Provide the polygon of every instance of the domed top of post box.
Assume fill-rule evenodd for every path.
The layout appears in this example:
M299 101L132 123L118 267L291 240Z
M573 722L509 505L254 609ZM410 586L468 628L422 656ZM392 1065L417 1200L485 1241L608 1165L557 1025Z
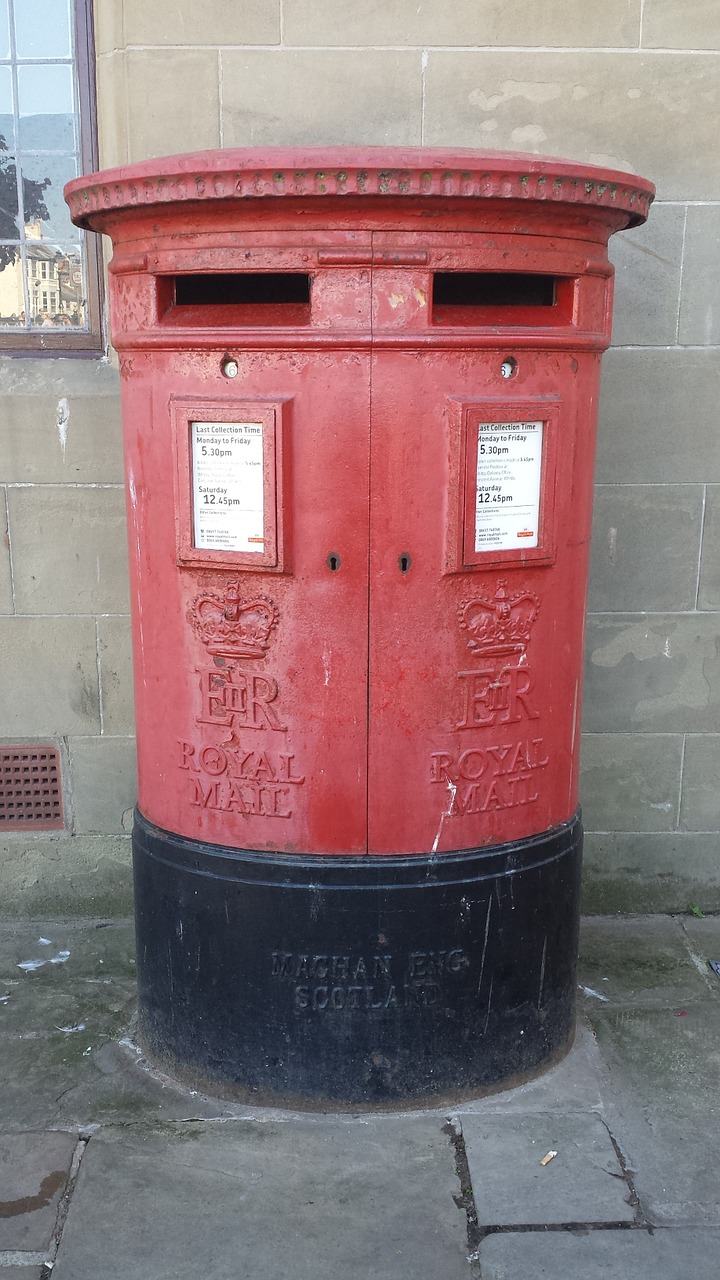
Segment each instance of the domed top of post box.
M379 201L435 207L449 201L556 206L605 213L609 232L644 223L654 194L653 184L632 174L553 158L516 153L418 148L334 148L254 148L206 151L149 160L77 178L66 186L65 193L74 223L86 229L102 231L130 211L205 203L269 200L336 201L362 202L368 210Z

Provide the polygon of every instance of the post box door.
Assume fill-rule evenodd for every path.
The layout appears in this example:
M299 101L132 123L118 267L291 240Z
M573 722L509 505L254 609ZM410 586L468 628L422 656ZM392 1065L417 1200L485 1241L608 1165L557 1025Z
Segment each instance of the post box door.
M288 394L287 355L282 352L238 353L239 373L230 385L218 386L219 356L164 352L143 365L136 357L124 388L124 412L128 430L130 547L136 609L135 644L140 810L156 826L214 844L291 853L364 854L367 850L367 729L369 356L355 352L334 375L343 382L339 399L328 394L329 374L323 352L294 356L295 394ZM205 496L244 494L245 477L232 470L236 436L263 432L265 445L250 443L265 470L265 534L284 528L273 565L263 564L264 541L257 553L202 549L200 539L219 545L215 526L196 515ZM155 482L175 471L177 489ZM219 467L228 473L218 488ZM219 532L232 527L226 517Z
M403 298L414 311L428 292L428 274L373 272L375 348L372 356L368 805L370 852L405 854L466 849L526 838L569 820L577 807L577 750L594 435L592 399L597 389L598 356L589 352L533 349L528 334L505 369L513 339L508 332L508 351L477 334L444 349L429 329L410 351L387 339L391 326L396 334ZM492 521L480 506L489 491Z

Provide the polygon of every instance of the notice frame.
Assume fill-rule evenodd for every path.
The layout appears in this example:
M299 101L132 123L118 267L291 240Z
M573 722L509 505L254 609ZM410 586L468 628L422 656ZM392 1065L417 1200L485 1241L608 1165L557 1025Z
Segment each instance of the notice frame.
M450 573L515 564L551 564L555 561L556 543L554 512L560 403L557 397L538 397L519 400L481 399L449 402L451 463L449 480L448 533L445 571ZM487 489L507 490L500 464L507 458L511 464L510 471L515 483L510 486L514 498L519 487L527 490L533 450L532 439L522 455L518 455L520 443L505 437L521 435L523 424L539 424L539 428L528 434L541 439L537 501L537 529L528 524L533 537L525 538L525 525L517 527L518 536L511 539L506 534L513 524L499 503L496 529L505 529L506 535L491 532L479 543L477 534L479 442L488 441L488 448L496 449L484 474ZM489 502L500 495L490 492ZM511 511L515 504L508 498Z
M288 400L218 400L177 397L170 400L175 454L175 508L178 564L202 567L223 567L279 573L287 571L288 550L286 532L287 480L287 434ZM249 541L232 532L231 508L240 498L262 512L258 527ZM218 500L227 504L228 520L224 534L198 511L197 502L212 497L215 489ZM261 469L262 483L246 468L251 493L247 500L237 487L243 484L243 467L239 464L236 443L240 439ZM217 458L200 458L201 443L217 449ZM223 487L218 482L222 467L227 469L227 483ZM202 470L212 461L218 468L215 476ZM203 528L208 545L198 545L203 539ZM210 434L201 430L206 423Z

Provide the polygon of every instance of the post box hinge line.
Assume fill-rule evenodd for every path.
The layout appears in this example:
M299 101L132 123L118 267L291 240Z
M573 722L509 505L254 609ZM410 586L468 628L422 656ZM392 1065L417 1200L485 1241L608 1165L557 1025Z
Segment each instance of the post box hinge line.
M373 542L372 538L373 450L373 350L371 345L369 355L368 378L368 480L367 503L367 619L366 706L365 757L365 841L366 853L370 855L370 781L371 686L372 640L371 616L372 602L371 595ZM374 281L371 249L371 259L369 267L370 309L370 335L372 341L373 331L373 299Z

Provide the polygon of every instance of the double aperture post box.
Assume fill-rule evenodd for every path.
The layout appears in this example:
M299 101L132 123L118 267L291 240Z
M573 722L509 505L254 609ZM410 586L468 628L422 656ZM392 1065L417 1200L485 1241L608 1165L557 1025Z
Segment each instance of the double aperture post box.
M610 334L612 272L606 253L610 233L645 221L653 187L629 175L527 156L427 151L243 151L171 157L79 179L66 188L74 222L111 236L112 336L121 364L132 582L139 788L134 840L142 1042L155 1059L182 1077L255 1098L356 1103L475 1093L530 1076L562 1056L572 1040L581 840L577 793L583 638L599 364Z

